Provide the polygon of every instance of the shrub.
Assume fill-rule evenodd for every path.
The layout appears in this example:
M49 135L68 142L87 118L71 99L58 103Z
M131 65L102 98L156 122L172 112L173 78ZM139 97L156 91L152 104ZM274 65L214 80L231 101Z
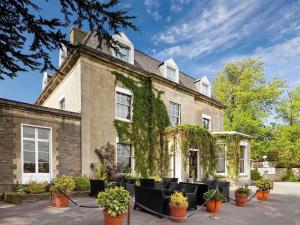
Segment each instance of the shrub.
M251 192L251 189L248 188L248 186L243 186L245 187L240 187L237 189L236 189L235 193L240 195L244 195L249 196Z
M96 175L99 180L106 180L107 178L107 163L105 162L102 163L100 160L96 165L95 171L96 169Z
M282 175L282 179L281 177L282 181L291 182L298 182L300 180L298 176L297 175L292 172L294 171L287 171L287 172L283 177Z
M257 180L256 183L256 187L260 188L259 189L259 190L264 191L271 191L269 190L273 189L273 182L269 180L261 179L262 180Z
M76 188L74 188L78 191L85 191L89 190L89 178L85 175L81 176L74 177L74 180Z
M204 193L203 197L206 201L210 200L211 201L222 201L222 202L226 200L226 199L223 194L219 191L216 190L218 189L212 189Z
M259 180L263 178L259 171L257 169L253 169L252 171L251 169L251 179L255 181Z
M106 211L107 209L108 214L114 217L118 216L124 213L128 210L128 205L130 197L130 195L128 191L127 191L122 187L117 187L115 188L109 188L104 191L99 193L98 196L97 204L102 207L104 207Z
M170 201L170 205L182 207L188 207L188 201L187 197L186 197L180 192L175 192L175 193L171 195Z
M75 187L75 183L73 179L70 176L60 175L58 176L52 180L51 185L51 190L56 193L60 194L61 192L61 191L67 194L71 192Z
M47 182L40 182L34 181L30 181L26 186L25 191L26 193L35 194L42 193L46 192L46 188L48 184Z

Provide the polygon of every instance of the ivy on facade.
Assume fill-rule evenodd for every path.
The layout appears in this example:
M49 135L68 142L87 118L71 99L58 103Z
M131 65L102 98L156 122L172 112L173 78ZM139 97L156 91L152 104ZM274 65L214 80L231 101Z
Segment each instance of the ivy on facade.
M161 98L162 92L154 89L151 78L149 77L140 77L139 79L135 80L115 71L111 73L115 76L117 81L119 81L128 89L132 91L133 95L133 115L131 123L115 120L114 124L121 142L129 142L133 146L135 153L135 171L143 177L154 176L156 175L165 176L169 166L169 157L168 148L164 134L165 128L169 126L170 123L166 107Z
M201 167L203 172L204 178L207 178L215 173L217 165L218 153L218 149L216 145L216 139L207 129L200 125L179 124L174 126L167 128L165 133L170 144L170 148L173 153L176 154L176 151L180 150L183 156L183 160L185 169L186 169L188 165L189 155L189 149L198 149L200 153L200 157Z

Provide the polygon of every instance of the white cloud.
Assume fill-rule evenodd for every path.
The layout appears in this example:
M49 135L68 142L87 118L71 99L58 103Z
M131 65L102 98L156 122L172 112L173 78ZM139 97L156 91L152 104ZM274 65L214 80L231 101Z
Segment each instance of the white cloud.
M180 12L185 4L187 4L191 1L189 0L172 0L171 3L170 11L171 9L171 11L177 13L175 12Z
M172 26L166 31L157 34L153 36L153 41L158 44L163 43L176 46L168 47L159 52L157 56L160 58L164 58L171 55L172 53L176 56L181 56L190 58L194 58L200 56L211 53L213 50L218 49L226 48L231 45L232 42L240 39L248 33L250 29L243 26L244 21L255 11L257 5L259 5L259 1L256 2L252 1L236 1L225 2L219 1L214 1L216 2L199 13L199 9L191 15L187 16L188 20L184 20Z
M162 18L158 11L159 5L159 1L157 0L144 0L144 4L146 7L146 9L147 13L151 15L154 19L156 21L160 20Z

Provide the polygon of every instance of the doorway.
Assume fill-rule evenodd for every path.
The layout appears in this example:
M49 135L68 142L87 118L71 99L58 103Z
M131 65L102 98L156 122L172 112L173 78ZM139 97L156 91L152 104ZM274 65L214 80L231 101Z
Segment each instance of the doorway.
M198 178L198 155L199 151L194 150L190 150L189 153L189 178L191 178L195 180L199 179Z

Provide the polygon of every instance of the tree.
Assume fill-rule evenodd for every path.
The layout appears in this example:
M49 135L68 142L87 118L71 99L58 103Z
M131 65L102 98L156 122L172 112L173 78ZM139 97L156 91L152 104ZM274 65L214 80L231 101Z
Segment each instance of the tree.
M137 28L133 23L134 16L128 16L128 8L122 8L120 4L122 0L110 0L101 2L97 0L59 0L61 14L64 19L54 18L49 18L49 15L41 15L43 0L39 1L39 6L32 0L0 0L0 79L4 79L4 75L12 78L16 76L18 72L28 71L28 69L45 71L48 69L56 69L52 63L49 56L49 52L60 48L64 45L70 50L75 47L70 44L62 30L64 28L70 25L78 26L80 28L86 23L90 30L94 31L98 38L100 45L104 41L113 47L114 42L112 38L111 34L118 33L120 29L130 29L137 30Z
M219 74L218 73L213 82L214 90L214 94L216 98L227 106L225 110L224 121L225 130L233 130L246 133L252 136L254 141L252 143L253 156L257 158L261 157L267 150L268 143L272 135L272 131L266 122L268 117L272 114L272 111L284 89L285 83L277 79L274 79L267 83L264 78L264 63L259 59L255 59L249 58L244 60L226 64Z
M281 165L285 166L288 170L288 175L293 166L300 166L300 104L300 87L294 88L294 90L287 92L287 96L281 100L277 109L278 114L277 118L282 120L283 124L278 126L276 130L272 144L273 151L277 153L278 160Z

